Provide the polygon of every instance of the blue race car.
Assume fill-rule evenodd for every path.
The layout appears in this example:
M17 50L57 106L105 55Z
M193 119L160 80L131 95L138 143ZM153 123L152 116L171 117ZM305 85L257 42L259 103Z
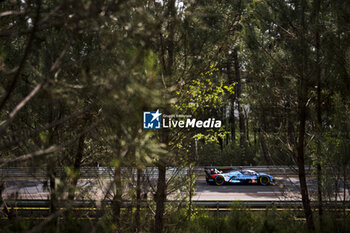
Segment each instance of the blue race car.
M211 184L222 185L226 183L250 184L259 184L263 185L276 184L276 182L275 178L270 175L263 173L259 173L252 170L243 170L223 169L209 168L205 168L206 178L206 180L207 184Z

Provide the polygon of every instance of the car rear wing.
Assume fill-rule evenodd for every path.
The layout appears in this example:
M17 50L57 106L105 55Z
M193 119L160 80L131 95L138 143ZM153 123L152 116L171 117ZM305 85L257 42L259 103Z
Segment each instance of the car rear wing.
M209 177L213 174L217 174L215 172L215 168L209 167L205 167L204 170L207 176Z
M204 170L206 174L210 176L211 175L216 174L227 173L232 171L233 170L235 169L231 168L220 168L220 169L213 167L205 167Z

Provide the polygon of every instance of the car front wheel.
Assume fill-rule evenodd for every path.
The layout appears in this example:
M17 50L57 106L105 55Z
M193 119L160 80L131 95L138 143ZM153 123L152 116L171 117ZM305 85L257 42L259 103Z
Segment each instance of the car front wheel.
M270 184L270 178L266 176L261 176L259 180L261 185L265 185L263 186L268 185Z

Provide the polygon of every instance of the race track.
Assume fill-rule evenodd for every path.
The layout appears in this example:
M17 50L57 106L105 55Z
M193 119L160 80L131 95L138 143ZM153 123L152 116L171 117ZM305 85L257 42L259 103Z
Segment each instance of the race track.
M195 187L196 191L193 200L198 201L233 201L238 200L247 201L262 200L260 201L273 200L300 200L299 182L297 176L286 176L282 177L276 177L277 183L276 185L272 185L264 186L256 184L227 184L220 186L206 184L205 179L203 178L197 178ZM5 199L36 199L47 200L49 195L47 185L44 181L36 180L10 180L6 182L6 187L2 194ZM89 184L90 186L91 195L99 199L106 194L102 191L104 189L101 184L92 179L79 181L79 185L83 187ZM307 181L310 195L315 197L317 189L315 178L308 177ZM341 186L338 191L340 196L341 198L343 191ZM105 183L103 187L107 187Z

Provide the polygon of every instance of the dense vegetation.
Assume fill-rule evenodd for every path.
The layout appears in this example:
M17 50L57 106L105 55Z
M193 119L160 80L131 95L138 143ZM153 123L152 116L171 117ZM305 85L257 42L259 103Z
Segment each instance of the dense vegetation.
M166 228L166 232L173 233L179 232L198 233L206 233L217 232L228 233L232 232L243 233L249 232L256 233L275 233L279 232L283 233L308 232L302 219L297 217L295 211L277 211L273 209L267 209L261 212L252 211L248 209L238 209L238 206L234 206L229 213L219 215L199 209L191 216L190 220L187 219L185 212L180 212L171 216L165 220ZM104 233L116 231L117 227L113 222L112 216L107 214L105 217L98 221L91 219L77 218L72 215L66 215L60 219L59 228L61 232L99 232ZM323 220L322 230L317 226L315 232L323 232L327 233L342 232L350 232L349 217L339 220L329 216ZM40 220L33 220L29 221L18 217L18 218L8 221L2 229L3 233L14 232L25 232L40 224ZM125 215L124 223L120 232L134 232L136 226ZM51 222L41 229L41 232L49 233L57 231L57 223ZM142 232L152 232L150 225L144 224L140 230ZM146 221L147 216L141 220ZM301 215L298 211L297 215Z
M350 154L350 2L341 0L267 0L189 1L105 0L101 1L81 0L9 0L0 2L0 167L40 167L46 170L49 182L51 220L43 223L58 230L59 216L65 216L77 230L91 229L88 224L100 226L95 220L80 222L58 208L58 202L63 199L70 207L70 202L90 193L77 185L81 167L107 166L113 170L113 178L109 185L110 194L103 197L112 201L112 206L99 221L104 222L105 231L156 232L171 232L172 226L184 223L180 230L194 232L226 232L229 225L257 227L237 230L266 232L305 229L301 222L287 221L291 229L273 228L269 219L248 212L237 219L236 213L211 221L207 214L192 217L192 205L179 214L178 206L164 205L168 195L181 201L192 197L195 179L191 167L198 165L292 165L297 166L307 230L331 231L333 225L344 232L346 225L335 225L335 218L328 221L322 210L322 202L334 198L342 181L344 189L343 203L347 198ZM189 114L198 119L216 118L223 122L221 129L181 129L143 130L142 112L158 110L166 114ZM311 166L317 179L319 208L316 218L311 206L304 168L305 164ZM168 180L165 169L170 166L189 167L189 176L178 181L176 177ZM156 184L146 187L142 171L146 167L157 167L158 173ZM136 209L126 213L122 209L122 202L127 199L135 203ZM9 217L5 200L0 197L0 202L4 219ZM22 231L10 224L16 219L5 223L4 228L10 231ZM140 208L140 202L149 200L149 209ZM45 226L36 224L32 231L45 230ZM336 177L339 182L334 185L326 177ZM154 198L143 197L146 192L152 192ZM130 168L128 176L122 168ZM0 194L5 186L0 184ZM345 215L339 221L347 220Z

